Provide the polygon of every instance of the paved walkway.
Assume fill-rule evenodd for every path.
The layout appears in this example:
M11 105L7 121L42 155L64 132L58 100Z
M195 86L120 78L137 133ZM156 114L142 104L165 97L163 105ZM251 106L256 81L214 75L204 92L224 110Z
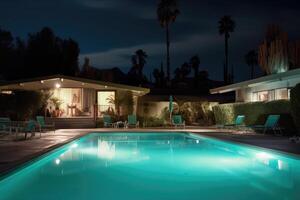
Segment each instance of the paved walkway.
M211 128L194 128L182 130L178 129L174 130L175 129L67 129L57 130L55 134L52 132L42 134L42 137L36 136L23 141L23 139L15 141L13 136L4 135L0 136L0 175L8 172L14 169L21 164L47 152L55 148L91 132L104 132L119 131L117 132L130 131L142 132L149 131L176 131L183 132L181 131L191 132L221 139L244 143L287 152L300 155L300 144L290 143L287 137L281 137L260 135L251 133L243 134L226 130L218 130Z

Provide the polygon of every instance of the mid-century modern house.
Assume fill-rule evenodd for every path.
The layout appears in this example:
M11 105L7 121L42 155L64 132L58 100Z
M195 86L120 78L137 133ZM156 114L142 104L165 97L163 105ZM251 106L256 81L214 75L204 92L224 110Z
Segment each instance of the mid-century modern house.
M0 93L8 93L14 90L31 90L48 91L51 95L52 101L48 103L48 113L50 113L51 118L61 119L60 121L68 119L81 119L85 118L86 120L95 121L96 117L101 117L106 111L116 111L115 103L118 98L118 95L122 92L129 92L132 94L134 103L133 108L133 112L136 112L138 99L139 97L149 93L149 89L145 88L112 83L110 82L105 82L89 79L60 75L52 75L54 76L41 77L32 79L7 82L0 84Z
M212 89L210 91L211 94L225 93L230 92L235 92L235 96L236 102L249 102L264 101L268 101L284 99L290 99L290 89L300 82L300 69L295 69L281 73L269 75L254 79L246 81L225 86Z

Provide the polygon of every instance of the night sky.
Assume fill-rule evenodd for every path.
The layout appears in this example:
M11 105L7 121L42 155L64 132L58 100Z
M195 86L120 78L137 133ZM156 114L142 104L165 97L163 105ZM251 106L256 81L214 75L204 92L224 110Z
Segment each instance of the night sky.
M51 27L58 36L65 37L71 37L79 43L81 51L80 62L86 56L90 57L92 65L99 68L108 68L117 66L126 73L131 65L130 57L136 50L141 48L146 51L149 57L145 70L147 77L153 69L160 66L161 61L165 61L165 31L160 26L157 20L156 13L157 0L0 0L0 27L10 31L16 36L26 38L28 33L38 31L45 26ZM263 38L267 25L272 23L279 24L289 35L290 39L300 39L300 7L298 1L278 0L226 0L212 0L205 2L198 0L182 0L178 2L181 13L176 22L171 25L171 60L172 72L184 62L189 60L193 55L198 54L201 60L200 70L208 70L210 78L221 80L223 76L224 44L224 38L218 34L218 20L224 15L231 15L236 23L236 29L229 40L230 56L230 65L235 67L235 81L249 79L250 69L244 63L244 56L250 49L256 49Z

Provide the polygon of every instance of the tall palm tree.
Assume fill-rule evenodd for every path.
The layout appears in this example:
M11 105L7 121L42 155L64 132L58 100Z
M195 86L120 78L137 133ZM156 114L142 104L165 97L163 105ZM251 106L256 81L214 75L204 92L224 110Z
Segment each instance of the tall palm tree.
M166 31L166 37L167 57L167 79L170 80L170 50L169 52L170 46L170 34L169 27L170 23L176 22L175 21L180 12L178 8L177 7L177 1L175 0L160 0L160 3L158 4L157 11L158 21L159 19L160 24Z
M138 49L132 57L132 59L131 57L133 67L137 72L138 76L140 80L140 82L143 78L143 69L146 63L146 60L148 56L145 51L141 50L143 49Z
M198 85L199 72L200 60L198 55L193 56L190 60L191 69L192 67L194 71L194 86L197 87Z
M248 52L245 56L245 61L247 65L251 67L251 79L255 78L254 77L254 67L258 65L258 53L254 50L252 50Z
M227 16L227 15L221 18L219 22L219 31L220 35L224 35L225 39L225 57L224 74L225 80L223 81L227 82L228 72L228 40L230 37L230 33L234 32L235 27L235 23L231 18L231 16Z

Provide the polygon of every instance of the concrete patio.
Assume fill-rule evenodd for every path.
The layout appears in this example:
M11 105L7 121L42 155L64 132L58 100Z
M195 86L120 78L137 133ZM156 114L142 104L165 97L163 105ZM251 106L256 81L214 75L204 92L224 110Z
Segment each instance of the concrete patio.
M67 143L91 132L121 132L125 131L136 132L158 131L163 132L169 131L176 132L191 132L202 135L235 142L243 143L285 152L300 155L300 144L291 143L287 137L281 137L269 135L264 135L252 133L241 133L233 131L210 128L197 127L189 128L185 129L121 129L65 129L57 130L54 134L53 132L43 133L41 138L37 135L28 139L26 140L21 139L15 140L14 136L4 135L0 135L0 175L4 174L15 169L22 164L36 157Z

